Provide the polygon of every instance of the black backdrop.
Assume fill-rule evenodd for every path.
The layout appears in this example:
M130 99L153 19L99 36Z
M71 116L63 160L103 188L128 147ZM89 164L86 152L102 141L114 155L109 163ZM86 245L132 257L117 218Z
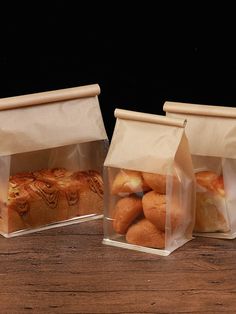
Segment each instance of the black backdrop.
M107 2L105 8L95 8L91 2L86 8L69 4L63 1L58 1L45 6L34 3L23 7L22 3L14 3L6 9L2 9L1 30L0 73L0 97L5 97L96 83L100 84L101 92L99 98L102 112L109 137L111 138L115 121L113 114L115 108L121 108L159 114L163 114L162 109L163 103L167 100L214 105L236 106L236 63L234 41L229 35L229 30L233 30L230 24L228 29L222 27L221 19L216 18L217 23L208 25L204 24L202 15L192 15L194 8L180 16L174 9L171 16L170 8L164 11L160 7L146 5L145 8L140 5L137 12L137 2L130 2L129 7L119 2Z

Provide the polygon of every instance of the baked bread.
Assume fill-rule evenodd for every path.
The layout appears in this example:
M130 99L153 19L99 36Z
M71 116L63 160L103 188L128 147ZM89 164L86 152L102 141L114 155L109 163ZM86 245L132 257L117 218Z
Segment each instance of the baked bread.
M86 215L91 214L97 213L98 214L102 214L103 210L103 181L101 176L98 172L93 170L83 171L73 173L70 181L71 187L69 190L71 191L67 193L67 198L73 204L76 200L76 192L79 197L78 205L77 208L72 206L69 214L69 218L76 216ZM71 182L76 182L75 185L77 190L75 192L75 187ZM64 182L59 180L61 188Z
M225 207L225 200L219 195L211 193L196 193L196 217L195 221L194 232L226 232L230 230L229 225L226 218Z
M161 249L165 247L165 233L157 229L155 225L153 225L150 221L145 218L143 218L130 226L126 234L126 240L128 243L142 246Z
M166 225L166 195L162 194L160 194L154 191L150 191L143 196L142 200L144 216L161 231L165 231ZM171 229L174 230L181 222L182 217L183 219L183 214L182 212L177 205L178 204L173 203L171 210L170 217Z
M22 173L11 176L9 182L8 202L3 210L6 210L8 219L7 224L9 233L15 231L23 229L37 227L56 222L66 220L73 217L84 215L102 213L103 207L103 184L101 176L98 172L92 170L86 171L72 172L62 168L46 169L30 173Z
M115 195L130 194L142 192L150 190L150 187L146 185L142 177L141 172L137 171L121 169L117 174L115 177L111 187L111 194Z
M196 219L195 221L194 232L226 232L230 230L230 228L227 217L225 198L225 193L223 179L223 175L218 175L211 171L202 171L197 173L196 174L197 189L196 198Z
M225 196L224 184L222 175L218 175L214 172L210 171L201 171L195 174L197 185L204 188L208 191L210 191L218 194L222 196Z
M161 194L165 194L166 192L166 175L156 174L152 173L142 172L142 176L146 185L150 187L153 190Z
M142 201L141 198L140 198L135 195L133 195L122 198L116 203L113 218L113 228L116 233L121 234L125 234L129 226L133 223L135 219L143 213L142 205Z

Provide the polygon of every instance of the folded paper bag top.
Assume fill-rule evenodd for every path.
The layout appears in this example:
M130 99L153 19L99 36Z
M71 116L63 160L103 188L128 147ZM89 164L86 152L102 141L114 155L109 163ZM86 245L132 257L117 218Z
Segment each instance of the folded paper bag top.
M188 241L192 239L192 231L194 223L195 185L192 163L184 130L186 123L184 119L177 119L145 113L116 109L115 111L116 123L109 150L104 163L104 187L105 191L104 236L103 243L105 244L161 255L167 255Z
M209 156L232 158L236 158L236 108L212 106L198 105L185 103L171 102L165 102L163 109L168 117L187 119L188 122L185 129L186 134L189 139L190 152L194 155Z
M156 115L119 109L116 109L114 114L117 119L113 135L108 154L105 161L105 166L125 168L128 169L137 169L150 172L166 173L166 170L174 159L179 146L186 146L185 140L184 129L186 121L182 119L174 119ZM182 149L179 150L181 153Z
M189 141L197 183L196 212L196 223L194 228L195 234L209 237L224 238L232 239L236 237L236 213L235 215L236 199L235 189L236 183L236 108L183 103L165 102L164 107L167 117L178 118L187 118L186 135Z
M0 135L1 139L0 156L26 152L79 143L107 139L107 135L104 126L97 96L101 92L98 84L91 85L33 94L0 99Z

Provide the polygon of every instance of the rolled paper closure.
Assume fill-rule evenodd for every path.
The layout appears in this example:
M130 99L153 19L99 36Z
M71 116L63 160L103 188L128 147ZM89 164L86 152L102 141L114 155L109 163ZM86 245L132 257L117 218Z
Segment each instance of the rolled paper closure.
M185 114L192 115L211 116L215 117L219 117L236 118L236 108L232 107L212 106L196 104L183 103L173 102L165 102L163 109L166 112Z
M96 96L100 94L100 88L98 84L93 84L89 85L69 88L37 93L30 94L4 98L0 99L0 110L5 110L17 108L30 106L37 105L47 104L55 102L81 98L92 97Z
M116 109L113 115L117 118L127 120L131 120L145 122L166 125L181 127L185 128L186 120L184 119L176 119L164 116L157 115L146 113L131 111L130 110Z

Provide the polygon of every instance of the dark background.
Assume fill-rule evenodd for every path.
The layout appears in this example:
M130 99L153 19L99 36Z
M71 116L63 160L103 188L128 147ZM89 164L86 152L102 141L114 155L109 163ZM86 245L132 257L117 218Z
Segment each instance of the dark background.
M135 2L107 2L104 7L89 2L85 8L80 1L74 6L72 2L58 1L44 6L36 2L23 6L22 2L10 4L1 10L0 97L5 97L97 83L101 86L101 93L99 97L102 112L109 137L111 138L115 121L113 114L115 108L121 108L159 114L163 114L162 107L166 100L213 105L236 106L236 50L234 45L235 29L234 20L227 15L230 9L225 13L220 6L220 13L216 15L216 5L208 12L205 7L198 9L194 5L187 11L176 10L170 3L167 9L148 2L139 5Z

